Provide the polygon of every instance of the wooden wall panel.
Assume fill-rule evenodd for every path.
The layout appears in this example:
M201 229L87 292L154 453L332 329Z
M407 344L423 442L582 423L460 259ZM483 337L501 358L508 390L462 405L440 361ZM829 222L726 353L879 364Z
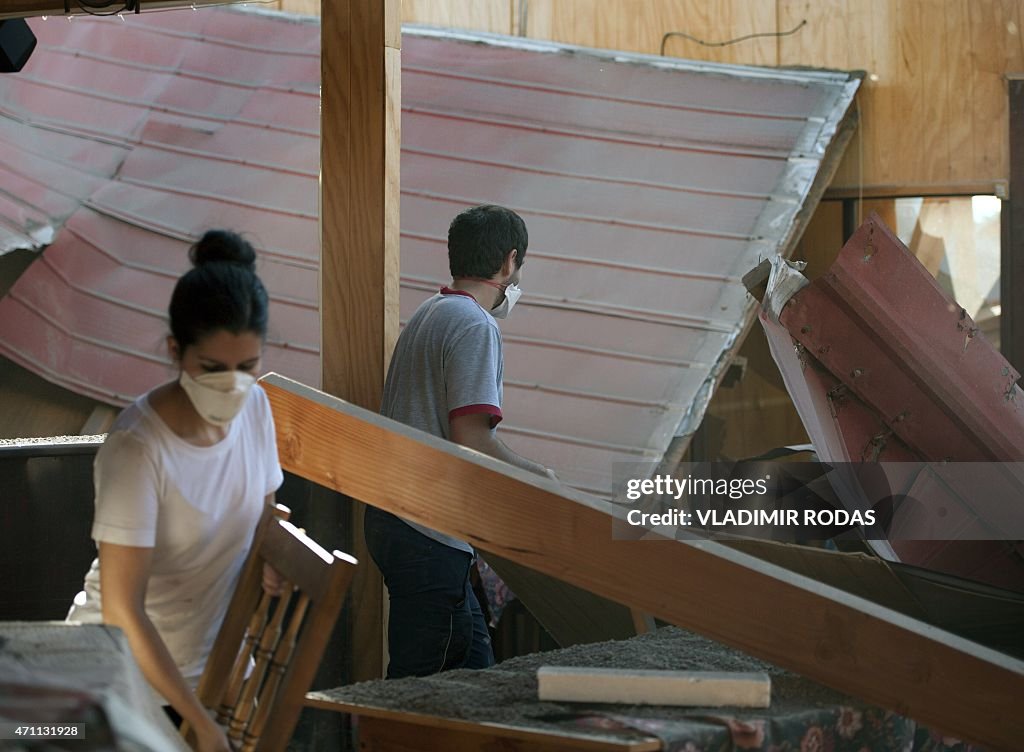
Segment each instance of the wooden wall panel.
M314 15L319 16L321 12L321 0L277 0L277 8L282 11L304 15Z
M959 57L949 67L952 73L962 71L969 76L968 93L969 110L952 110L960 117L970 112L969 132L965 140L972 147L974 170L979 173L994 172L1003 180L1008 180L1008 98L1005 74L1024 72L1024 9L1020 0L972 0L961 4L966 21L968 54L964 55L961 49L950 51ZM961 93L953 91L950 96L958 99Z
M720 43L748 35L777 32L776 0L725 0L709 3L698 0L673 0L673 2L645 3L645 27L653 44L645 51L659 53L662 35L668 32L682 32L710 44ZM776 40L771 37L758 37L723 46L707 46L680 36L674 36L665 41L665 55L728 63L775 66L778 60Z
M401 21L405 23L416 23L505 34L517 34L518 28L516 21L521 0L474 0L470 3L463 0L402 0ZM307 15L321 15L321 0L276 0L268 6L286 12Z
M1024 69L1024 48L1021 43L1021 2L1012 0L805 0L777 0L780 29L807 18L806 33L778 39L779 64L863 69L870 73L860 97L862 142L853 141L832 187L854 189L862 182L870 192L908 195L936 193L994 193L996 183L1007 180L1006 130L1007 107L1003 74Z
M806 19L807 24L794 34L779 38L762 37L723 47L707 47L677 36L667 40L667 55L729 63L862 69L877 78L867 78L860 100L862 141L854 140L832 186L854 192L862 183L869 194L994 193L996 184L1007 181L1006 119L1007 111L1004 73L1024 70L1021 0L681 0L528 0L527 36L572 44L658 54L663 33L678 30L708 41L721 41L755 33L787 31Z
M52 384L8 359L0 356L0 403L4 406L0 413L0 439L47 437L79 434L92 412L102 404Z
M504 34L512 34L516 32L515 17L518 5L511 0L474 0L470 2L463 0L402 0L402 23L415 23Z
M683 32L704 41L715 42L750 34L776 31L776 0L722 0L712 3L701 0L528 0L527 36L585 46L659 54L663 34L672 31ZM666 55L732 63L774 65L777 60L776 42L771 38L758 38L723 47L707 47L681 37L672 37L666 44Z
M721 458L736 460L760 455L776 447L809 442L807 433L789 395L784 386L777 367L771 357L766 338L760 324L755 322L752 330L739 351L739 355L748 359L743 379L733 387L722 387L717 390L708 408L707 416L720 421L717 425L723 433L721 437ZM720 459L717 455L708 459Z

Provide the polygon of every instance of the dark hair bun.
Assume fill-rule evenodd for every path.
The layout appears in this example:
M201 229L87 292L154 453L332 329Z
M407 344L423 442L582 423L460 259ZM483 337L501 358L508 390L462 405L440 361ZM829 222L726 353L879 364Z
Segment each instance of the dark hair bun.
M207 231L190 249L189 257L193 265L198 268L207 264L220 262L239 264L251 269L255 270L256 253L252 245L238 234L228 230L215 229Z

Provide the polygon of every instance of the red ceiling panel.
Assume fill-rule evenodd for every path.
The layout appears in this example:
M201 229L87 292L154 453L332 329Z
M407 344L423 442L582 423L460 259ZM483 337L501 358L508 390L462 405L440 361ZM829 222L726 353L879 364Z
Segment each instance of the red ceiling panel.
M444 240L451 217L476 203L505 203L524 215L531 237L522 303L503 326L506 338L506 420L501 427L510 446L528 456L543 456L568 482L597 493L608 494L615 459L660 458L676 432L694 429L683 416L701 417L705 396L753 313L739 278L755 261L783 247L858 83L847 74L738 68L624 54L575 51L544 43L408 29L403 37L402 266L401 314L403 322L420 302L448 280ZM57 238L0 303L0 352L59 384L113 403L122 403L171 374L164 354L164 310L173 281L186 267L187 242L209 225L244 230L261 250L260 268L273 300L265 366L316 386L319 381L317 178L319 167L319 25L313 20L234 8L145 14L117 19L31 20L40 45L22 74L0 79L0 226L27 238L31 221L50 225Z
M784 331L764 313L760 315L788 388L821 460L831 463L878 461L890 477L891 491L915 500L898 507L887 543L875 543L879 550L916 564L1024 592L1024 470L1024 400L1017 373L978 330L970 316L945 293L932 276L875 214L846 243L830 270L785 301L784 296L772 302ZM864 506L854 493L844 499L853 508ZM893 481L892 469L901 473L901 480Z

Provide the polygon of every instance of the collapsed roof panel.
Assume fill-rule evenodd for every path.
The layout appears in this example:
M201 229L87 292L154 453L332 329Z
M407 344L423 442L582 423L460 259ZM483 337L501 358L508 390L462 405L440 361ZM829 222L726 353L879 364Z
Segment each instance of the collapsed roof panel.
M873 542L881 555L940 571L1024 592L1024 465L1024 396L1017 382L1019 375L980 332L969 315L936 282L932 276L877 216L873 214L844 246L832 268L809 285L799 281L792 270L777 272L770 283L761 317L774 356L820 459L829 463L879 463L891 492L906 501L896 507L886 541ZM843 489L839 495L850 508L863 508L872 501L862 486Z
M754 313L739 276L760 258L789 251L845 145L857 78L844 73L758 69L571 48L529 40L411 28L403 34L401 264L401 318L447 281L446 234L451 217L469 205L498 202L518 210L531 230L523 300L506 323L506 435L510 446L528 456L543 456L567 482L601 495L610 493L612 462L619 457L660 461L675 436L692 432ZM22 74L0 78L0 153L6 154L2 186L22 203L0 203L0 226L27 229L31 218L57 230L51 246L0 304L0 353L75 391L119 405L172 374L163 351L164 307L175 278L184 270L187 241L212 224L242 229L256 242L273 306L265 366L314 386L319 383L317 178L319 161L319 27L315 21L240 9L209 9L110 19L32 20L40 45Z

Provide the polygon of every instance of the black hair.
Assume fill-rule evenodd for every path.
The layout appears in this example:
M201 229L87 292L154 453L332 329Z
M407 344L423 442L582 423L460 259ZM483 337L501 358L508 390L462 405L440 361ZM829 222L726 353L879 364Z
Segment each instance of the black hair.
M515 211L496 205L481 205L462 211L451 223L448 233L448 251L450 272L453 278L467 277L489 279L500 272L502 264L510 251L515 248L518 252L515 261L517 269L522 266L528 246L528 234L524 221Z
M236 233L226 230L214 229L206 232L188 251L193 267L178 280L171 297L169 312L171 333L178 345L180 358L188 347L207 335L223 329L235 334L253 332L265 339L268 320L268 295L262 282L255 272L256 252L250 243Z

